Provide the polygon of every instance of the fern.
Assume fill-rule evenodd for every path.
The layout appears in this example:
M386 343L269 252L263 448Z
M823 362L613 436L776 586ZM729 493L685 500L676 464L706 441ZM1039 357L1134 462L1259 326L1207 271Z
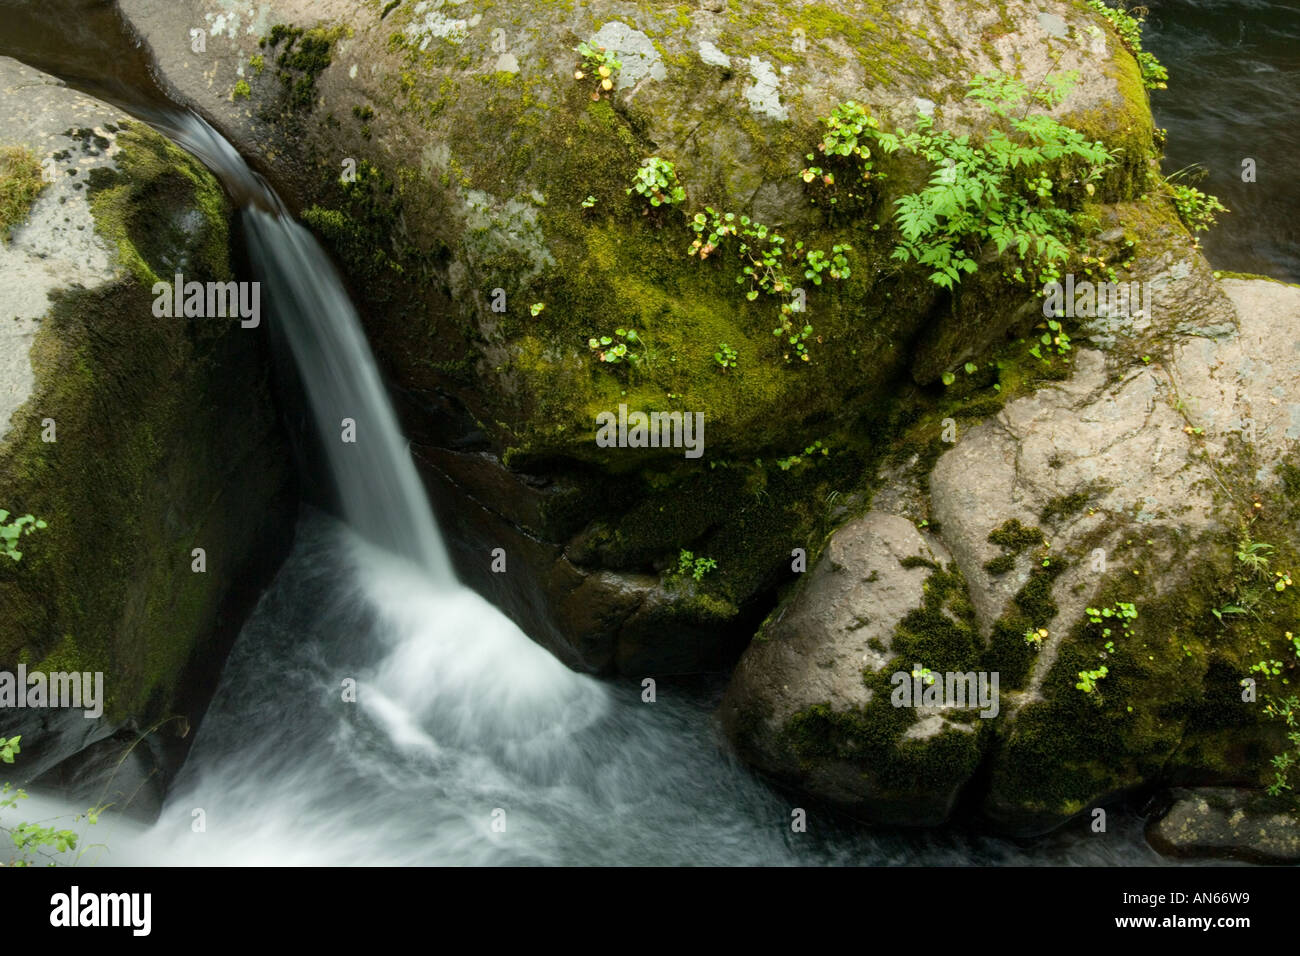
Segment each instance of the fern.
M990 241L1000 255L1009 251L1020 261L1008 276L1016 281L1054 282L1071 253L1067 240L1076 230L1075 218L1061 202L1069 188L1080 184L1087 195L1095 193L1095 184L1116 159L1103 145L1042 113L1030 113L1035 106L1051 109L1063 101L1077 80L1077 74L1048 75L1032 91L1017 77L987 72L970 81L967 95L994 116L994 126L978 144L969 136L935 129L932 117L919 113L911 132L880 133L874 121L855 121L853 134L872 138L885 155L903 150L935 165L926 187L896 200L895 221L900 236L891 257L928 268L932 282L950 291L967 275L977 271L980 252Z

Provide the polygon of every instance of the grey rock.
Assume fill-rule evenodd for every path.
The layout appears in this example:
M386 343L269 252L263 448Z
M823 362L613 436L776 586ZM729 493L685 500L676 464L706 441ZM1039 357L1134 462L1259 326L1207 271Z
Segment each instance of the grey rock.
M1270 797L1262 792L1220 787L1174 789L1170 795L1172 805L1147 823L1147 838L1156 849L1167 855L1188 858L1225 858L1264 864L1300 864L1300 816L1292 803Z
M787 734L791 717L823 704L838 713L860 710L872 700L872 691L864 684L863 671L879 672L894 658L893 637L898 623L923 603L925 583L935 564L946 564L950 558L940 543L920 533L906 518L871 511L837 530L821 557L790 597L770 616L737 665L719 710L723 728L740 755L753 766L806 792L882 822L913 825L937 824L947 817L966 778L952 775L936 789L921 789L847 754L801 753ZM949 721L941 708L918 708L902 739L920 747L945 732L971 734L970 726Z

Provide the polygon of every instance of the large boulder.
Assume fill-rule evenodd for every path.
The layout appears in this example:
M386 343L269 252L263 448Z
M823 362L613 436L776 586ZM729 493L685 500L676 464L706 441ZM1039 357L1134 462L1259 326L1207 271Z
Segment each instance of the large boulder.
M766 621L737 666L719 711L724 727L747 761L770 775L874 820L890 823L935 824L948 818L960 791L979 762L982 731L972 709L942 706L895 706L893 675L903 673L910 688L917 666L940 671L972 671L981 649L963 584L942 544L900 516L872 512L841 527L793 594Z
M156 318L153 284L179 273L200 282L232 279L228 257L230 210L216 181L197 162L141 123L11 59L0 58L0 148L5 149L5 195L28 197L0 245L0 315L5 346L0 364L0 509L39 520L19 540L20 561L0 553L0 670L102 672L102 718L89 721L78 711L4 709L1 732L28 736L20 771L27 780L85 746L105 760L106 739L120 734L119 754L144 729L179 738L201 714L241 620L285 549L293 514L291 459L271 401L264 331L241 327L239 319Z
M1168 262L1168 284L1147 315L1082 324L1098 347L1075 350L1069 377L1015 394L992 418L969 427L959 413L974 397L945 397L913 429L936 440L937 449L889 472L875 502L925 525L969 588L970 626L980 647L981 668L999 673L1001 705L980 745L970 801L1003 830L1025 836L1049 830L1114 797L1174 785L1245 786L1228 840L1245 856L1276 858L1282 851L1254 839L1273 814L1295 814L1295 802L1278 783L1271 756L1294 748L1285 738L1286 686L1300 666L1300 612L1289 577L1300 561L1300 469L1294 455L1300 434L1300 288L1262 279L1214 279L1195 252ZM837 687L807 672L840 648L842 639L822 629L808 628L784 646L802 662L802 673L768 642L754 641L737 670L720 715L742 755L819 796L859 804L873 819L897 819L870 807L878 789L869 760L857 776L827 781L816 762L805 760L799 733L812 717L866 741L894 729L887 709L862 708L863 689L855 683ZM907 822L926 823L961 781L948 779L921 794ZM809 594L825 592L817 571L772 616L776 621L798 612ZM1156 830L1167 845L1190 827L1187 807ZM804 710L768 708L772 681ZM756 710L780 725L741 722L734 715ZM842 535L857 536L859 523L836 531L828 555ZM857 595L838 599L862 607Z
M1137 64L1097 13L1076 2L810 3L782 0L655 7L611 0L575 5L531 0L481 9L450 1L121 0L119 6L157 61L157 74L175 97L203 111L267 172L337 255L360 298L370 336L395 385L405 425L435 491L455 486L482 506L464 517L463 573L481 590L529 596L507 606L539 638L589 669L701 668L769 607L793 546L813 547L833 519L832 491L850 490L878 453L859 424L902 379L932 382L1033 320L1033 290L1004 283L992 261L952 299L917 270L891 261L893 200L929 175L919 163L893 162L858 209L836 214L799 174L825 131L819 120L846 99L867 105L886 127L913 122L919 110L973 129L980 116L964 98L966 82L985 69L1014 71L1032 83L1075 69L1080 82L1054 112L1122 157L1091 198L1102 216L1133 200L1121 226L1142 241L1164 198L1144 198L1154 164L1153 127ZM690 257L690 216L706 206L753 218L826 252L849 242L852 276L806 289L809 363L772 330L781 322L777 296L747 301L738 260ZM604 449L594 442L596 415L619 408L700 412L707 422L704 460L685 460L680 449ZM639 165L652 155L674 163L686 200L653 210L628 190ZM601 363L587 342L625 327L638 332L640 365ZM683 549L719 560L697 594L664 579ZM605 47L623 63L604 93L596 73L575 79L581 42ZM834 438L836 456L823 467L789 467L788 462ZM526 522L495 492L520 482L531 490ZM646 647L648 621L663 635L691 635L661 655ZM516 557L505 580L489 571L495 546ZM738 367L719 366L723 343L736 352Z

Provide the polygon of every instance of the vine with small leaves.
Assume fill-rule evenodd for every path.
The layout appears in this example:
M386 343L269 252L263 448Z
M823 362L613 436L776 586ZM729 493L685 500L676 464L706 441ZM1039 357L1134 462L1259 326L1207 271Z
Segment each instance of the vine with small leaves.
M1142 25L1144 21L1145 8L1139 7L1127 10L1109 6L1100 0L1088 0L1088 6L1099 13L1112 25L1123 44L1135 58L1141 71L1143 83L1148 89L1167 89L1168 71L1152 53L1143 50L1141 39ZM1142 15L1135 15L1134 11L1140 11Z

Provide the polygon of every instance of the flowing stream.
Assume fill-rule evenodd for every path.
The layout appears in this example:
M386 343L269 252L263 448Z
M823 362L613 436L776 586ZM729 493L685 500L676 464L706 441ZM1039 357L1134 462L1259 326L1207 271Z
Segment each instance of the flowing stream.
M221 136L194 115L138 105L136 110L210 166L241 205L249 255L274 330L291 352L324 447L344 520L307 509L300 520L294 550L247 622L225 667L216 696L156 824L146 827L119 816L104 817L84 862L207 864L622 864L975 863L1114 864L1163 862L1144 843L1138 818L1116 810L1107 837L1093 838L1082 825L1024 846L956 826L921 832L867 828L813 809L808 833L790 832L791 800L756 778L726 753L710 719L720 688L708 683L661 684L658 703L642 704L637 687L575 674L533 642L499 611L457 580L353 306L324 251ZM62 803L37 796L32 809L63 812ZM339 440L344 418L355 422L356 443Z

